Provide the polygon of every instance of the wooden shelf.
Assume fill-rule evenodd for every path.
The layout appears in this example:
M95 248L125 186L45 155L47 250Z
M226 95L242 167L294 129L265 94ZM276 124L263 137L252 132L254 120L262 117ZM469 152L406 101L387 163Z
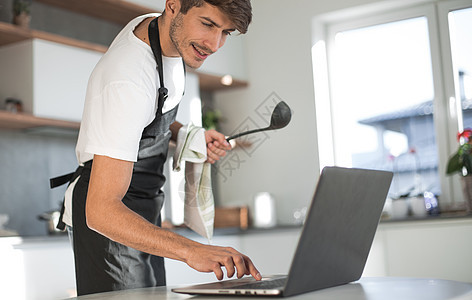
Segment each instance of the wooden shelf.
M208 73L202 73L195 70L189 70L189 72L193 72L197 74L199 78L200 89L204 91L214 91L225 90L233 88L237 88L246 87L248 86L248 82L240 80L236 79L233 78L233 82L230 86L224 85L221 82L221 78L222 76L207 74Z
M45 118L36 117L32 115L23 113L11 113L7 111L0 110L0 129L26 129L42 127L49 127L64 128L69 129L78 130L80 126L80 122L76 122L60 120Z
M159 12L153 9L129 2L120 0L34 0L36 1L63 9L82 14L87 15L108 21L123 25L125 25L131 20L137 16L153 12Z
M92 43L82 41L58 35L50 33L34 30L28 29L24 29L18 26L8 23L0 22L0 46L6 45L28 40L35 38L45 40L62 44L81 48L100 52L105 53L108 47Z

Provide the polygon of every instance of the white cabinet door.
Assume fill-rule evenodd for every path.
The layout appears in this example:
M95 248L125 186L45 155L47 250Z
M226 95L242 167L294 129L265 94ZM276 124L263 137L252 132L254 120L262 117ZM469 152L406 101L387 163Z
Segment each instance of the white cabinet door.
M81 120L87 85L89 77L93 69L103 54L98 52L42 40L36 39L0 47L0 75L2 79L0 83L0 101L8 97L19 98L23 103L24 111L40 117L77 121Z
M33 113L37 116L76 121L81 121L88 80L93 69L102 56L102 53L60 44L42 40L33 40L33 79L34 83L33 100Z
M452 221L442 220L444 221L427 222L407 222L402 224L386 226L382 226L382 230L384 235L385 255L387 264L388 276L400 276L436 278L472 282L472 235L472 220L460 220Z
M76 295L74 263L72 247L67 237L47 238L31 238L9 237L0 239L0 299L36 300L57 299L64 299Z

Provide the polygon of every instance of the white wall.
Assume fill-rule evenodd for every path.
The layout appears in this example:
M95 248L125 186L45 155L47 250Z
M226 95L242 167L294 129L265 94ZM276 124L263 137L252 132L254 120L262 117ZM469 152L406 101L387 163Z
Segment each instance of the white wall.
M311 50L313 37L312 24L313 19L328 14L340 14L347 10L352 14L362 10L402 5L405 1L352 0L315 1L300 0L253 0L253 21L245 38L247 71L249 85L247 89L220 92L215 95L216 107L222 111L226 120L222 125L222 131L228 135L249 118L254 121L252 125L259 125L263 123L257 114L258 106L265 102L267 97L274 98L274 94L286 102L293 110L292 122L285 128L268 134L270 138L248 153L240 149L236 150L219 164L220 175L218 179L220 204L224 205L247 204L252 205L254 194L260 191L272 192L276 200L279 223L291 223L293 218L293 210L307 205L311 198L319 173L319 163ZM258 140L266 138L258 135ZM237 164L238 158L241 163Z

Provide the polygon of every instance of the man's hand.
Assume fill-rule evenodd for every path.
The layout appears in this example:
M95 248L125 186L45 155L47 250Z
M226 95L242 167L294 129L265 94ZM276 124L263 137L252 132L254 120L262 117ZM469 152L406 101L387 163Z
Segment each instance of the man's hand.
M186 263L195 270L202 272L213 272L216 276L218 280L222 280L224 276L221 267L225 267L228 279L232 277L237 273L237 278L241 278L245 275L252 275L257 280L261 280L262 276L251 261L250 258L234 249L230 247L224 247L205 245L200 244L198 247L193 248L190 254L187 258Z
M230 144L226 140L224 135L214 130L208 130L204 132L207 145L207 162L212 164L219 160L220 158L225 156L227 151L232 149Z

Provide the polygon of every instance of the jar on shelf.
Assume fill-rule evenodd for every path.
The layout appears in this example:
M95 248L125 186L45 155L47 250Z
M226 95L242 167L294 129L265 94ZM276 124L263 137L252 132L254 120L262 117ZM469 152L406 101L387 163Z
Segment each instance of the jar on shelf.
M5 107L8 112L15 113L21 113L23 110L23 106L21 100L20 100L13 98L7 98L5 101Z

